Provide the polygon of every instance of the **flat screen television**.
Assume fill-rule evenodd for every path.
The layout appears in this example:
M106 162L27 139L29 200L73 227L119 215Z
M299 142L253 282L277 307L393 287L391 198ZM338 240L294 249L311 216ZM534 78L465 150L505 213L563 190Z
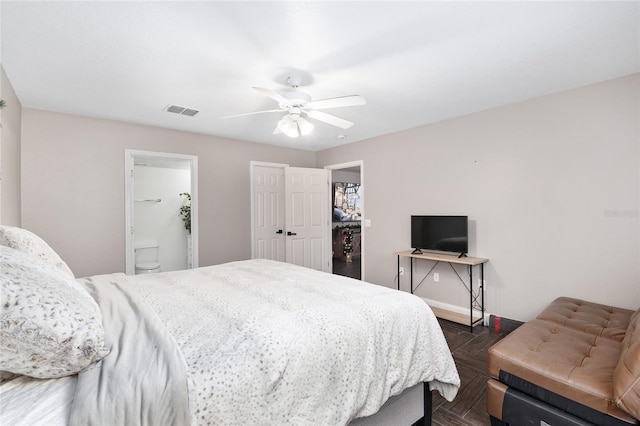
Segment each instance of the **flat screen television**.
M468 216L425 216L411 215L411 245L415 253L420 253L424 250L451 252L457 253L461 256L468 252Z

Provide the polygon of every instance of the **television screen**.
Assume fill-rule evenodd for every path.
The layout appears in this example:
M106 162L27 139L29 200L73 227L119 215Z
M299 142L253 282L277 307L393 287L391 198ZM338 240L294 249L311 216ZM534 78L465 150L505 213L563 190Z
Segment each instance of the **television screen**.
M361 185L357 183L350 183L336 182L334 184L333 211L333 222L357 221L361 221L361 200L360 193Z
M452 252L463 254L468 252L468 216L419 216L415 215L411 217L411 245L415 253L419 253L423 250L428 250Z

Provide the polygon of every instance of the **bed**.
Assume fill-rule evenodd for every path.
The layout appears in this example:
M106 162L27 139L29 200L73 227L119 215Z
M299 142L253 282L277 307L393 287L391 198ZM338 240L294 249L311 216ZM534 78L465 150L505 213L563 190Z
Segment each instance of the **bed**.
M183 271L131 276L118 273L76 279L64 261L38 236L20 228L0 226L1 283L0 330L0 418L4 424L39 424L102 425L148 424L203 425L213 424L302 425L388 424L391 415L394 424L414 424L416 413L400 420L397 413L415 413L416 405L429 407L432 390L451 402L461 385L455 364L436 318L423 300L404 292L270 260L247 260ZM424 421L429 422L431 411L424 413Z

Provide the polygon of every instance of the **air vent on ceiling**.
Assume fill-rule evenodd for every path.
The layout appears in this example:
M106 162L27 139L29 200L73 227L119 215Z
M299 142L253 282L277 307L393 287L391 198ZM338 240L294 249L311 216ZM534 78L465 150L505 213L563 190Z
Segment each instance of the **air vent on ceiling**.
M197 110L174 105L169 105L166 107L166 111L177 114L184 115L192 117L196 115L199 111Z

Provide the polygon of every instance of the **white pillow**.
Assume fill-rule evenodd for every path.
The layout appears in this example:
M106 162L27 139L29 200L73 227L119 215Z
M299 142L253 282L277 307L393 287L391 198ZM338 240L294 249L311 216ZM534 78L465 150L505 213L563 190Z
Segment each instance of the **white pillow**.
M40 378L55 378L74 374L104 357L108 352L104 345L104 332L101 313L96 302L83 287L65 272L31 254L0 246L0 370Z
M33 254L45 261L63 270L73 277L75 276L72 271L60 257L45 241L35 234L25 229L3 225L0 225L0 246L10 247L20 251Z

